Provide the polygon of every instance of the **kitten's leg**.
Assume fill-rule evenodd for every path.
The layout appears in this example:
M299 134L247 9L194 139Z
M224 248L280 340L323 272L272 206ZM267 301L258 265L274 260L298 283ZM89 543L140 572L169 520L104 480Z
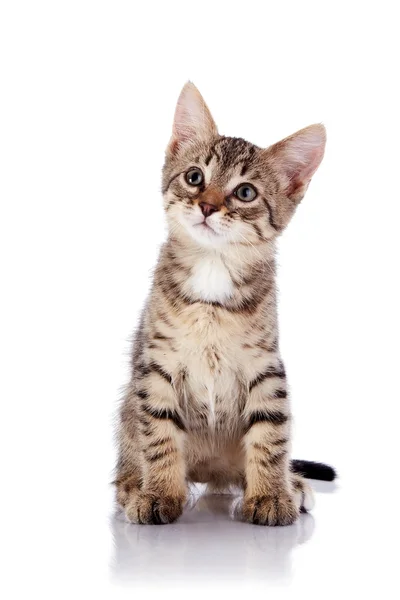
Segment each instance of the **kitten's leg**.
M124 501L125 514L130 522L160 524L172 522L181 515L187 492L185 473L185 465L183 453L184 427L178 411L177 398L169 376L155 364L147 369L145 376L138 381L134 395L135 412L132 416L136 422L136 434L141 470L141 479L139 487L132 487ZM129 415L129 408L125 406L125 410ZM122 422L130 420L122 417Z
M289 457L290 441L290 414L286 388L286 379L282 364L278 361L256 377L249 385L249 394L243 415L247 430L244 438L245 454L245 493L243 507L243 517L250 522L262 525L288 525L294 522L298 516L301 508L300 503L295 501L302 495L296 495L293 488Z
M123 510L130 499L134 495L138 493L142 484L142 464L140 446L140 433L138 428L137 413L137 397L134 391L133 387L129 387L120 411L120 423L118 431L118 443L119 449L115 480L116 490L116 501Z
M312 489L308 482L301 476L296 474L291 474L291 483L294 494L294 500L297 508L299 508L301 512L307 512L313 509L315 503L314 498L314 494Z

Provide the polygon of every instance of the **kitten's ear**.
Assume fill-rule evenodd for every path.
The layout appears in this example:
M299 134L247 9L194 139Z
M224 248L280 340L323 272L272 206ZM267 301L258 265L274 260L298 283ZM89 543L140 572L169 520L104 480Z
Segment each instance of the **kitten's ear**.
M214 137L218 134L216 125L204 100L197 88L193 83L187 82L183 88L179 97L176 108L175 113L172 136L168 147L167 152L176 153L181 147L187 143L195 140L206 141Z
M310 181L321 162L324 154L326 139L326 134L325 127L321 124L315 124L301 130L287 138L277 143L265 150L266 159L271 162L280 175L284 190L287 197L296 202L300 201L304 195Z

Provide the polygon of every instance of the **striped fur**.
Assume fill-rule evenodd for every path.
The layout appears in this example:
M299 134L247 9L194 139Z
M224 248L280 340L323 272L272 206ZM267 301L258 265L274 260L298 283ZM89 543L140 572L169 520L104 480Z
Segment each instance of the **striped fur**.
M117 498L130 521L140 523L168 523L180 516L186 498L188 482L206 482L216 489L239 485L244 491L243 517L252 523L278 525L293 523L302 508L307 510L312 504L310 489L299 474L291 471L290 454L291 418L285 370L279 353L275 277L275 240L290 219L322 157L325 137L322 125L312 126L264 151L242 139L220 136L202 97L192 84L186 84L178 102L172 138L168 147L163 172L163 198L169 226L169 236L161 251L150 295L136 336L132 364L132 375L120 413ZM255 188L258 196L251 202L240 201L236 194L238 187L246 182ZM196 186L188 184L186 174L193 166L201 170L203 180ZM203 206L212 207L212 213L205 219Z

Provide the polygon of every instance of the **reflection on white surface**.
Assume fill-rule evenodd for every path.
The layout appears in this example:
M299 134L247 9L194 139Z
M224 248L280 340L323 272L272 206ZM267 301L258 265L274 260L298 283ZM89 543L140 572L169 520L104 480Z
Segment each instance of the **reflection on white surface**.
M221 580L266 579L270 581L289 580L291 575L291 557L293 549L311 539L314 528L314 519L311 514L302 514L294 525L287 527L264 527L241 522L237 516L241 498L229 495L212 495L204 494L189 506L177 523L163 526L132 525L113 516L112 523L115 549L111 567L112 577L115 583L159 584L169 582L176 583L191 578L198 581L202 579Z
M332 493L336 491L338 487L336 481L330 482L321 481L313 480L312 485L314 492L326 494Z

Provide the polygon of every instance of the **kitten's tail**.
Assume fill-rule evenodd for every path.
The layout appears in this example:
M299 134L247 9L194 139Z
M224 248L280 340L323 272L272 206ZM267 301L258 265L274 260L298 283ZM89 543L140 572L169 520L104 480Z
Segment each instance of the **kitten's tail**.
M324 481L333 481L337 478L337 474L334 468L326 464L312 461L296 460L291 460L291 468L292 472L302 475L306 478Z

